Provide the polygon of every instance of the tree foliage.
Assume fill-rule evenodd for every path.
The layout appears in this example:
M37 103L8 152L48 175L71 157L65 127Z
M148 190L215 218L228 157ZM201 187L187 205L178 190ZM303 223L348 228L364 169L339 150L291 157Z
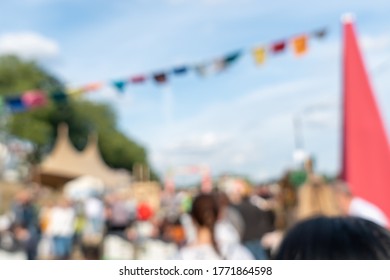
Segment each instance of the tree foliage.
M69 135L72 142L77 149L82 150L86 145L90 134L95 132L98 136L100 150L103 158L108 165L114 168L124 168L131 171L134 164L138 163L148 165L146 150L134 141L130 139L117 128L116 116L112 108L105 104L100 104L80 99L76 100L67 98L66 102L54 102L50 100L46 106L30 111L10 115L8 123L8 131L13 135L30 141L34 144L35 150L32 160L37 163L52 147L56 138L58 124L65 122L69 127ZM5 97L20 95L20 92L33 89L40 89L48 93L63 92L64 88L61 82L37 64L33 62L26 62L12 56L0 57L0 96Z

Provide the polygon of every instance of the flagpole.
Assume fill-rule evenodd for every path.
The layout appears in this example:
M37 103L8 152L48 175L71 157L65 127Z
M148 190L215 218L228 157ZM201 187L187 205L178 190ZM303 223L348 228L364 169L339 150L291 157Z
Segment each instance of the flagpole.
M304 148L303 134L302 125L302 121L301 116L297 114L293 117L294 133L295 144L295 148L297 151L305 149Z

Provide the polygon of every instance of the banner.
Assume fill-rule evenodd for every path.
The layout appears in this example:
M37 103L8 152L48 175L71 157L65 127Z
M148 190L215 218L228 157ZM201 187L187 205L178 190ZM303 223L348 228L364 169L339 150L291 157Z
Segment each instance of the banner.
M200 77L205 77L217 74L224 71L239 60L244 54L244 49L233 51L219 57L196 63L183 63L182 65L173 67L162 71L151 71L151 74L139 75L130 76L127 81L123 80L119 80L109 83L119 92L124 92L128 82L132 84L140 84L149 79L154 80L159 85L167 83L169 79L169 74L172 74L176 76L183 76L192 70ZM308 43L311 36L317 39L322 39L327 35L328 31L325 27L311 32L304 33L297 37L283 39L272 43L257 47L251 49L251 53L256 64L259 65L263 64L269 55L278 55L287 51L290 46L290 42L295 55L301 56L307 53L308 49ZM87 92L100 89L103 83L100 83L99 87L95 87L82 86L83 92Z
M170 74L177 76L185 76L188 72L192 71L196 73L201 77L209 76L221 73L239 61L239 60L246 52L244 48L238 50L232 51L218 57L198 63L185 63L160 71L153 71L149 74L137 74L124 79L117 79L110 82L92 82L76 88L67 89L66 92L46 93L39 90L28 91L22 94L18 97L6 98L5 103L12 112L21 112L31 108L43 106L46 104L48 96L57 103L67 102L67 96L80 97L87 93L93 92L99 90L108 85L112 87L119 93L124 93L129 84L135 85L144 83L149 80L153 80L158 85L162 85L168 82ZM268 57L286 52L290 44L296 56L302 56L308 52L308 43L310 38L323 39L329 31L325 28L313 31L314 32L303 33L299 36L285 39L249 49L254 61L258 65L264 64Z

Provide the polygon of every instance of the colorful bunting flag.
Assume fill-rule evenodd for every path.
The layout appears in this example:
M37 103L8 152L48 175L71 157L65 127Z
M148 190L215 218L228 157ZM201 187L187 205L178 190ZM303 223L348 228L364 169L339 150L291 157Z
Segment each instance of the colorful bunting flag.
M323 29L315 31L314 33L313 31L313 36L316 38L320 39L324 38L327 34L328 32L326 28L323 28Z
M128 83L137 84L143 83L151 77L158 84L162 84L168 82L168 73L179 75L183 75L193 69L199 76L204 77L213 74L220 73L239 60L243 53L243 50L237 50L221 57L210 61L189 66L183 65L174 67L166 72L156 72L149 75L136 75L131 77L126 80L118 80L111 82L111 85L116 88L118 92L123 93ZM26 109L22 105L28 108L42 106L48 101L46 99L48 95L42 92L34 91L24 93L22 98L7 99L6 104L14 110L22 110ZM256 64L263 64L267 58L268 49L272 54L278 54L286 50L288 40L281 40L267 46L257 47L252 50L252 54ZM291 43L295 54L299 56L307 52L308 48L308 42L309 38L314 37L320 39L326 36L328 31L325 27L316 31L292 38ZM59 103L66 102L69 95L77 97L89 92L98 90L102 88L105 84L98 82L88 84L76 89L69 89L66 93L62 92L57 92L50 95L54 102ZM1 99L0 101L0 111L1 109Z
M85 92L83 88L75 88L71 89L67 89L67 93L72 96L74 97L78 97L77 98L84 94Z
M308 49L308 39L306 35L302 35L297 37L292 40L294 51L297 56L300 56L306 53Z
M210 65L212 66L210 69L212 73L219 73L225 70L235 62L239 59L242 53L241 51L236 51L229 54L222 58L214 60L212 64Z
M187 66L179 66L181 67L177 67L173 68L172 73L176 75L182 75L187 73L189 69L188 68Z
M119 93L123 93L125 92L125 88L127 84L127 82L123 80L118 80L120 81L114 81L112 84L117 90Z
M85 85L83 88L82 86L82 90L85 92L88 92L100 90L103 86L103 83L99 82L94 82L96 83L92 83Z
M209 67L209 65L205 64L201 64L194 66L194 69L197 74L202 77L204 77L208 75L210 71L208 71Z
M284 51L286 47L286 43L285 41L282 41L274 43L271 47L272 52L275 54L276 54L280 53Z
M50 96L53 101L57 104L61 104L66 103L68 99L68 95L66 93L59 91L52 93Z
M264 47L258 47L253 50L253 54L256 64L258 64L259 65L264 63L266 59L266 51Z
M142 75L136 75L138 76L134 76L129 79L130 82L134 84L138 84L142 83L146 81L146 76Z
M47 100L46 95L43 91L37 90L31 90L33 91L28 91L23 94L22 99L23 102L27 108L32 108L44 106L47 104Z
M241 57L242 53L242 51L240 50L233 52L229 54L224 57L224 61L225 65L229 65L235 62Z
M214 74L222 72L226 67L226 65L223 58L222 58L214 60L211 64L210 63L208 70L209 68L209 74Z
M23 112L27 110L27 108L23 101L22 101L21 97L7 97L5 101L7 106L8 106L11 111L11 112L16 113Z
M153 77L156 82L160 84L166 83L167 81L167 75L164 73L156 73L158 74L154 74Z
M173 67L173 68L165 73L161 73L146 75L139 75L129 78L127 82L135 84L143 83L146 79L150 77L154 79L156 83L160 84L165 83L168 81L167 73L171 73L177 75L181 75L186 74L189 70L193 69L199 76L203 77L221 72L240 58L243 52L241 49L228 54L224 57L215 59L205 63L200 63L190 67L185 65ZM286 50L288 41L289 40L281 40L273 43L266 47L257 47L252 50L252 54L257 65L258 64L263 64L267 57L268 48L272 54L278 54ZM325 27L316 31L292 39L292 46L296 55L300 56L307 52L308 48L308 41L311 36L318 38L322 38L327 35L328 30ZM116 89L120 92L124 92L126 84L126 81L119 80L121 81L112 82ZM87 86L83 88L85 91L96 90L95 86L91 88Z

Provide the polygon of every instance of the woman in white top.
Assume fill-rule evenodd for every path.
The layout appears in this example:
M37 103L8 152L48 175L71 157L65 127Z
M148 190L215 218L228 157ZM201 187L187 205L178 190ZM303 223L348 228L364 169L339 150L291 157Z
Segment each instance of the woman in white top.
M48 230L53 237L54 249L54 255L56 259L68 259L71 253L73 245L73 237L75 229L74 227L75 219L75 211L72 207L69 201L64 198L61 198L57 206L52 209L50 222Z
M216 201L212 195L206 194L199 194L194 200L192 205L191 214L190 212L196 231L196 237L194 241L181 249L179 252L179 259L190 260L215 260L222 259L214 235L215 225L218 218L218 206Z

